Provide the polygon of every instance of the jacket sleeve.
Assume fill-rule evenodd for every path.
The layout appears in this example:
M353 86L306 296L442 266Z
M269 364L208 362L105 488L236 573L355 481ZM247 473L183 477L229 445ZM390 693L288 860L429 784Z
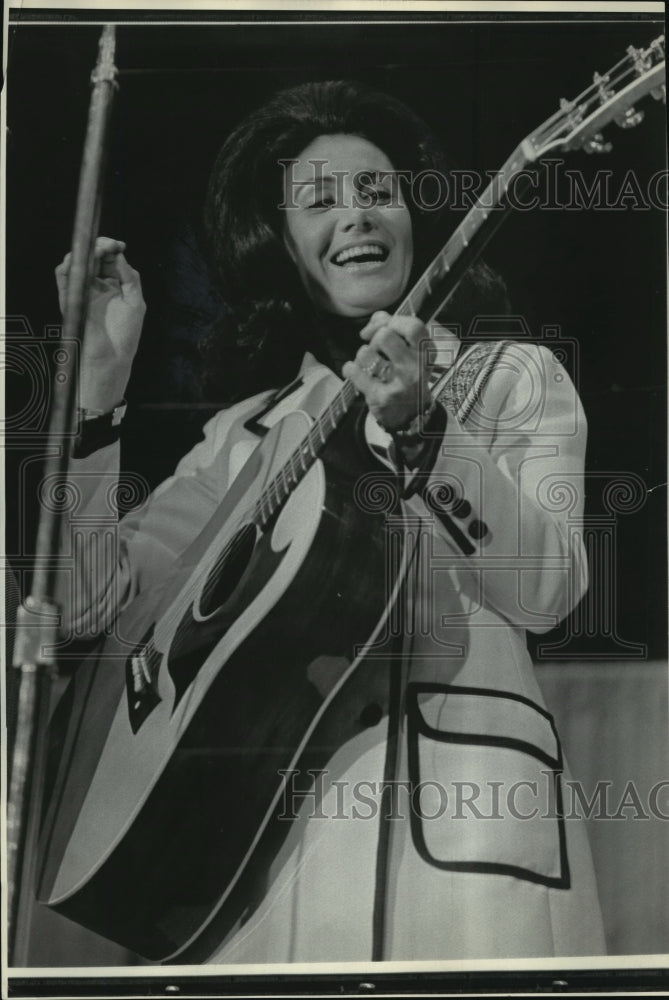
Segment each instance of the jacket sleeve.
M430 471L418 471L412 481L407 507L425 517L453 553L453 562L460 584L476 605L488 607L513 624L541 634L556 626L578 602L587 588L587 562L582 541L583 481L587 427L583 409L572 381L552 351L542 346L514 343L507 347L466 420L461 424L450 411L440 445L431 451L433 462Z
M62 611L62 633L68 636L93 636L109 630L117 615L140 593L163 581L178 557L189 546L213 515L227 487L228 467L226 441L240 408L236 406L220 412L205 425L202 439L178 464L174 473L151 493L142 477L135 475L119 475L119 444L108 445L85 458L72 460L67 484L75 504L62 547L56 598ZM128 514L119 519L119 506L138 503Z

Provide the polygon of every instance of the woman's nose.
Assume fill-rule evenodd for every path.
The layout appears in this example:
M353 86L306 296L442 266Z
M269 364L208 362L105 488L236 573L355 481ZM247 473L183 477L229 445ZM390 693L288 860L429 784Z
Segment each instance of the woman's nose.
M343 211L339 221L339 225L342 231L347 232L354 230L365 232L371 231L374 227L374 221L368 208L356 207L351 207Z

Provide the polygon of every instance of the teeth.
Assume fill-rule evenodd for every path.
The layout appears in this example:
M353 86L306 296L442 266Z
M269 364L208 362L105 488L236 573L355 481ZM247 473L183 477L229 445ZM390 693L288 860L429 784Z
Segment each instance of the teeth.
M386 256L386 250L380 246L371 244L359 246L349 248L338 253L333 259L334 264L342 264L349 260L353 260L363 256L369 256L373 255L380 258Z

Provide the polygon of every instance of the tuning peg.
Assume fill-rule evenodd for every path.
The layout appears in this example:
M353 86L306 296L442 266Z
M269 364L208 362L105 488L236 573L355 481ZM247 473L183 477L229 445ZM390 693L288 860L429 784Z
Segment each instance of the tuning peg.
M601 154L610 152L612 149L612 142L603 142L603 137L601 133L595 133L592 137L585 140L582 145L582 149L587 153L591 154L594 153Z
M657 59L659 62L665 59L665 38L663 34L650 43L649 49Z
M652 89L650 92L651 96L656 100L662 100L666 105L666 85L662 84L660 87Z
M587 109L587 105L576 105L575 101L570 101L561 97L560 104L560 108L565 117L565 122L568 128L573 129L577 128L582 122Z
M636 126L644 119L644 110L638 111L633 107L630 107L621 115L615 118L615 123L625 130Z
M600 104L606 103L610 98L614 96L614 91L606 86L610 81L608 74L603 76L596 71L593 76L593 82L597 87Z
M652 63L652 59L650 54L650 50L637 49L633 46L628 46L627 51L628 55L633 63L636 74L640 77L651 68Z

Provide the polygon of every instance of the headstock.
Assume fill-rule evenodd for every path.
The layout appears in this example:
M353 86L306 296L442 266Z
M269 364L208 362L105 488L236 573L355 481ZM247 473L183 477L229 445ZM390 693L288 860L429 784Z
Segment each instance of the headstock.
M625 130L642 122L645 113L636 109L634 105L648 93L657 100L666 100L664 35L652 41L646 49L629 46L625 57L604 74L595 73L592 84L572 100L562 99L560 109L522 142L523 154L528 161L535 160L554 150L569 150L582 149L588 152L605 153L613 147L602 139L601 130L612 121Z

